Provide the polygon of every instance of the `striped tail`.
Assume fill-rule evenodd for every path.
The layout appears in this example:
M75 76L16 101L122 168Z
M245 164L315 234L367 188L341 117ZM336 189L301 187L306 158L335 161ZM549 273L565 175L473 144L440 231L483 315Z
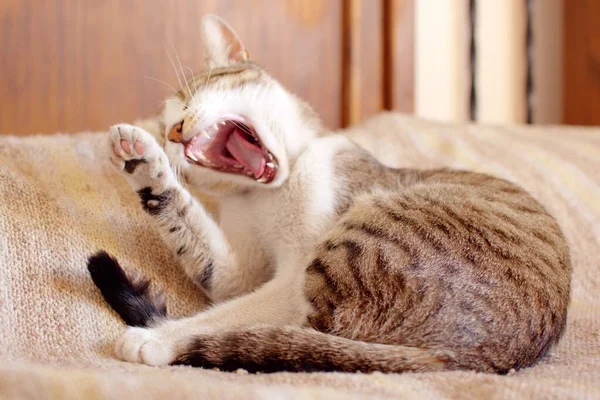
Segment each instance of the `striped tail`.
M142 327L147 327L157 320L166 317L167 313L164 293L152 294L150 290L150 280L139 278L133 279L127 276L118 261L102 250L89 258L87 267L93 281L100 291L106 302L117 312L127 325Z
M243 369L252 372L272 373L281 371L300 372L335 371L346 372L422 372L455 369L449 352L402 346L366 343L331 335L307 328L297 327L276 328L267 326L197 337L185 348L173 364L207 368L218 368L225 371L233 371Z

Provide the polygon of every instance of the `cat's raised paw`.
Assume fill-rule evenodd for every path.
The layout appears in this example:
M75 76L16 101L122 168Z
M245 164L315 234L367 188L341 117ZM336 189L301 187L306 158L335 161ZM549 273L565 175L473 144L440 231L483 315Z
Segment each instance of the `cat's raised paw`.
M109 144L111 152L109 156L114 165L121 169L126 168L126 162L133 160L146 161L146 158L153 156L154 145L158 146L153 137L148 133L141 129L129 124L119 124L111 127L109 137Z
M116 354L121 360L136 363L144 364L152 366L162 366L170 364L175 358L175 353L173 344L167 338L161 338L159 334L153 329L134 327L129 327L121 337L117 341L115 347Z
M135 126L127 124L119 124L111 127L108 140L108 148L109 158L112 163L119 171L123 171L127 173L128 179L137 190L146 187L150 187L154 189L158 186L163 186L172 175L166 154L152 135L144 130Z

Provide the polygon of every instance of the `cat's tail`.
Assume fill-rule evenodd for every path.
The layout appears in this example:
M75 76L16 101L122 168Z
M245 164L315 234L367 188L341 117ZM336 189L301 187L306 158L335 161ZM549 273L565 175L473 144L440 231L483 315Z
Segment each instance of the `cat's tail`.
M167 316L165 297L162 292L153 293L150 289L150 283L148 279L128 277L116 259L112 257L104 251L100 251L89 258L87 267L93 281L108 304L117 312L127 325L142 327L148 326L157 320Z
M281 371L300 372L332 371L349 372L421 372L455 369L452 352L404 346L367 343L331 335L307 328L297 327L287 327L279 328L266 326L196 337L183 349L173 364L209 368L217 368L227 371L242 369L252 372L268 373Z

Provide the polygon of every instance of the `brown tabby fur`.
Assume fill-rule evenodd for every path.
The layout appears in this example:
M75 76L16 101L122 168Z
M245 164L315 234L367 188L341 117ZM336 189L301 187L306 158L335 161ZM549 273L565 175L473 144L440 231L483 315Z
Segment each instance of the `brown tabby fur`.
M412 182L401 191L367 196L357 201L325 239L308 269L306 292L317 310L310 318L311 325L319 330L354 340L451 351L453 367L501 372L530 365L542 356L559 338L565 326L570 284L570 265L567 245L555 220L526 192L508 182L482 174L445 170L420 172L387 170L374 180L379 181L395 174Z
M568 247L557 223L536 200L516 185L488 175L462 171L394 169L384 167L367 153L357 148L336 155L336 171L345 184L338 194L339 221L323 240L307 268L305 294L315 309L308 319L310 327L329 335L298 328L256 328L199 339L175 363L194 364L194 357L202 353L203 365L214 364L226 370L233 359L243 360L232 365L258 371L299 370L385 371L390 372L465 369L502 373L531 365L545 354L559 339L565 327L571 275Z

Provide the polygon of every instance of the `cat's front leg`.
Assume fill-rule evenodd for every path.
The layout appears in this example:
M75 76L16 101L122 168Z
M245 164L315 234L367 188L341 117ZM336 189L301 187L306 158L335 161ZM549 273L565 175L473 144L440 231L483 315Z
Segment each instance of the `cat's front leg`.
M251 270L255 266L239 264L237 253L231 247L223 232L201 203L196 200L176 179L171 169L165 152L152 135L140 128L125 124L112 126L109 137L109 157L118 170L122 171L129 182L140 197L144 209L152 216L165 243L176 256L180 265L191 280L203 289L213 301L220 301L250 291L260 283L259 274L253 274Z

